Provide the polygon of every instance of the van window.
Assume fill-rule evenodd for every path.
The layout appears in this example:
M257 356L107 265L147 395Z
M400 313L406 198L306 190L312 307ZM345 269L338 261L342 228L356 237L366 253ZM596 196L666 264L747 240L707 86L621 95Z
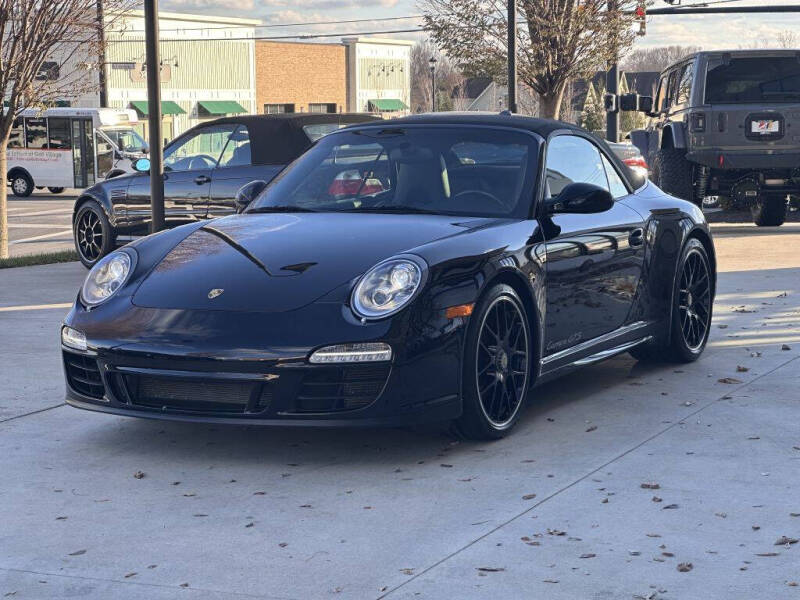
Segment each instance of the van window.
M24 130L22 118L16 118L13 124L12 128L7 146L7 148L20 148L24 147Z
M43 118L26 118L26 147L30 149L46 149L48 144L47 131L47 120Z
M72 146L71 141L69 118L49 118L49 145L50 149L70 150Z

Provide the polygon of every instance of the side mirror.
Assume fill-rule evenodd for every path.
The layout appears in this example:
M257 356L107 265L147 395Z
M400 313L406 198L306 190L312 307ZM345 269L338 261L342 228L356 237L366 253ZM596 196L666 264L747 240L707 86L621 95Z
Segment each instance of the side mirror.
M654 110L654 100L652 96L639 96L638 103L638 111L643 113L649 116L655 116Z
M146 173L150 171L151 164L149 159L145 158L140 158L135 161L132 166L135 171L140 172Z
M255 180L241 187L238 191L235 198L236 209L238 213L243 212L247 207L264 189L267 186L267 182L260 180Z
M149 145L145 143L141 151L144 154L149 154Z
M614 202L613 197L608 190L592 184L584 183L573 183L566 186L558 196L545 200L545 208L549 214L561 213L584 214L600 213L612 209Z

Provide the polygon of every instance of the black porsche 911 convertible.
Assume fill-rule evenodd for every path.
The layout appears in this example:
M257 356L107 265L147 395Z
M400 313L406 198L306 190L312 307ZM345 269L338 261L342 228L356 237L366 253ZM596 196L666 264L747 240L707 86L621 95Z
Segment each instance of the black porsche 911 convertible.
M714 245L702 212L693 204L668 196L647 180L638 181L604 144L583 130L563 123L517 116L450 113L355 125L324 137L269 184L254 181L239 192L242 214L190 224L139 239L102 259L92 268L61 331L68 403L79 408L131 416L220 423L327 425L387 425L451 419L465 437L484 439L504 436L520 417L530 387L624 351L640 359L692 361L701 355L708 338L716 280Z

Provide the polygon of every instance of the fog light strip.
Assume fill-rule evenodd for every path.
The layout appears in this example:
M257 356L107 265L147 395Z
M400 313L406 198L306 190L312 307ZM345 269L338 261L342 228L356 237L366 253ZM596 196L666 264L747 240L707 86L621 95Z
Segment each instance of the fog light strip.
M330 346L322 348L314 352L309 358L309 362L316 364L331 363L366 362L372 362L389 361L392 357L392 349L388 344L382 343L355 343Z

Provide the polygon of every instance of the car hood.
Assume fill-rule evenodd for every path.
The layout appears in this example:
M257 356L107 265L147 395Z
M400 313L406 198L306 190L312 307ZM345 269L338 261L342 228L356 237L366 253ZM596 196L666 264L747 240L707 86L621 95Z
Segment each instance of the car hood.
M144 307L208 310L230 310L280 312L302 307L320 298L339 286L361 275L378 262L421 245L483 226L493 219L429 215L304 213L277 213L260 215L238 215L210 221L181 241L156 265L133 296L133 304Z

